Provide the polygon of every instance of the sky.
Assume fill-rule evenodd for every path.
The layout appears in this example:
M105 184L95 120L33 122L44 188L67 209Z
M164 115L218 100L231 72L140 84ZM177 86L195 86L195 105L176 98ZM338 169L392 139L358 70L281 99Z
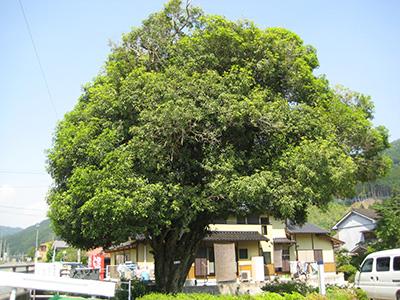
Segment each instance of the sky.
M46 172L46 149L50 149L55 126L64 114L73 108L81 92L81 86L90 81L99 73L109 52L109 41L118 42L122 33L127 32L134 26L139 26L148 15L161 9L165 1L156 0L148 1L131 0L105 1L100 0L70 1L21 0L47 83L47 89L18 0L1 0L0 5L0 225L26 227L46 218L46 194L53 181ZM400 138L400 94L397 90L400 86L400 1L344 0L331 1L309 0L245 0L193 0L192 4L201 7L206 13L223 15L232 20L247 19L254 21L260 27L284 27L297 33L304 41L317 49L320 65L317 74L325 74L332 86L339 84L371 96L375 104L375 125L384 125L389 129L391 141Z

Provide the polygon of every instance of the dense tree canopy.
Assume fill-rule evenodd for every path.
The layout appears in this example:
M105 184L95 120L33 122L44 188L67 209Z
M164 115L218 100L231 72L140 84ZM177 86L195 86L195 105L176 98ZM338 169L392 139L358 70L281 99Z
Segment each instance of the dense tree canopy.
M219 16L205 16L198 8L182 7L180 1L175 0L168 3L163 11L151 15L141 26L124 35L120 44L114 45L102 72L86 86L75 108L67 114L57 127L53 146L49 153L49 171L55 182L49 196L50 214L56 233L73 245L86 248L121 242L143 232L152 246L156 261L156 280L164 291L175 291L182 284L199 242L206 235L207 225L216 219L232 214L264 213L301 222L306 221L306 208L311 204L324 205L335 195L350 195L357 180L369 180L384 173L388 161L379 153L388 146L386 129L372 127L372 101L361 94L331 88L324 76L313 75L318 63L315 49L305 44L296 34L281 28L260 29L248 21L233 22ZM177 286L167 287L177 278ZM174 260L182 261L180 265L173 265ZM183 277L174 277L176 273L184 273Z

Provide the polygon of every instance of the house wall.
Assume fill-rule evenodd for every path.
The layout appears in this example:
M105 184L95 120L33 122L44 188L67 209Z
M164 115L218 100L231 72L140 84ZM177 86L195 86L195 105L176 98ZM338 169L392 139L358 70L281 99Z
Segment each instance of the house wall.
M346 243L342 247L348 249L346 250L352 251L356 246L358 242L363 242L363 236L362 231L372 230L376 228L376 224L372 221L355 213L352 213L344 220L340 223L337 229L338 235L338 239Z
M314 254L314 250L322 250L323 259L324 263L334 263L334 254L332 242L326 237L322 235L310 234L295 234L294 239L296 240L298 257L300 261L304 260L305 261L313 261ZM295 251L292 251L290 259L292 260L296 260L296 255Z
M325 272L330 273L336 272L336 265L334 255L333 245L327 236L323 235L313 234L296 234L292 236L296 241L297 246L292 248L290 252L290 260L293 261L297 258L296 251L298 255L298 260L302 262L314 262L314 250L322 250L322 256L324 264L324 268Z
M117 261L116 259L117 255L121 255L128 256L126 260L128 261L137 262L136 255L136 251L138 251L134 248L135 249L130 249L119 251L111 252L110 255L110 264L113 265L117 265Z
M239 270L250 270L251 272L251 265L252 263L251 258L254 256L260 256L259 251L259 243L254 241L245 241L241 242L237 242L237 250L239 253L239 249L243 249L244 248L248 249L248 259L241 259L239 258L239 254L237 253L238 260ZM244 266L250 266L246 268L242 266Z

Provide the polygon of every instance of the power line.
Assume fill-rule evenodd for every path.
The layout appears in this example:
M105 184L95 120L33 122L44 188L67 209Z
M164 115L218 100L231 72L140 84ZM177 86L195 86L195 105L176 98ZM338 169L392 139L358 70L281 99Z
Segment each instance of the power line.
M18 0L21 10L30 38L35 54L45 85L52 107L55 113L56 118L58 119L58 115L55 104L52 97L48 83L40 58L38 52L36 45L34 41L33 34L32 34L28 20L26 16L24 8L21 0Z
M0 207L4 208L13 209L29 210L36 211L42 211L43 213L44 209L43 209L27 208L14 206L0 205Z
M38 217L43 215L41 214L31 214L27 213L15 212L10 212L0 211L0 214L5 214L20 215L31 216Z
M15 186L5 185L1 186L0 184L0 190L3 189L39 189L48 188L51 187L47 185L35 186Z
M41 175L47 175L47 173L38 171L14 171L4 170L0 170L0 173L3 174L24 174Z

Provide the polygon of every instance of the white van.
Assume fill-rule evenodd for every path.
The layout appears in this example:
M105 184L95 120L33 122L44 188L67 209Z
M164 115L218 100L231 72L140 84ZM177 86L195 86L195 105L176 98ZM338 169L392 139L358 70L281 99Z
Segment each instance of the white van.
M357 272L355 279L355 285L367 292L369 298L376 299L383 299L400 300L400 248L389 250L381 251L369 254L364 260L362 264L359 272Z

